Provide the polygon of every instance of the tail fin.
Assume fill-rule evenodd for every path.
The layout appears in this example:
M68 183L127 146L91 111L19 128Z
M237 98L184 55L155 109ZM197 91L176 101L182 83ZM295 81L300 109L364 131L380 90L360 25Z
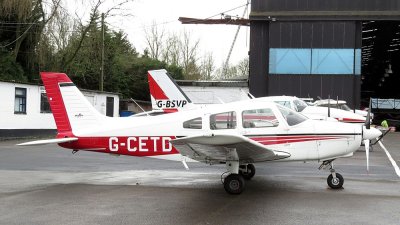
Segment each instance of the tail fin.
M98 126L100 121L103 116L94 108L86 98L72 82L67 75L63 73L45 72L41 72L40 74L45 87L48 99L56 124L59 137L70 137L77 133L76 132L89 127Z
M163 70L154 70L148 71L148 79L152 105L153 110L162 110L166 112L174 112L190 108L194 108L194 104L190 100L183 91L169 75L166 70L162 69Z

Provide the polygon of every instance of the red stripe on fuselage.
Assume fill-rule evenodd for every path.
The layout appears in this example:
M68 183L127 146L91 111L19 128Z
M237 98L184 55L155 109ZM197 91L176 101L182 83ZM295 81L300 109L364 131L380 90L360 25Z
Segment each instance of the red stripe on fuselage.
M78 137L79 139L74 142L58 144L65 148L80 150L84 150L124 155L137 156L152 156L174 154L180 153L171 145L169 141L176 138L172 136L133 136L131 137Z
M178 109L176 108L163 108L163 111L166 113L171 113L178 112Z
M336 118L337 120L341 122L352 123L363 123L366 121L361 119L344 118Z
M283 144L288 143L303 142L321 140L331 140L344 138L346 137L340 136L296 136L292 135L294 136L276 136L256 137L249 138L251 139L260 143L260 144L267 145Z

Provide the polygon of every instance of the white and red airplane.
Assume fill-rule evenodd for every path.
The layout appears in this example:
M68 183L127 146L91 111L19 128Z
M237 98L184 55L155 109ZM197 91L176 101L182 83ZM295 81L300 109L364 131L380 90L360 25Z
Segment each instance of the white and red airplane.
M179 110L184 110L202 107L205 105L193 104L189 98L169 75L166 70L163 69L159 70L154 70L148 71L149 88L151 97L152 106L154 111L175 112ZM301 113L310 118L316 120L330 120L332 121L336 120L340 122L364 124L366 119L365 117L347 110L338 109L334 107L326 108L328 107L310 106L302 100L293 96L272 96L268 97L262 97L256 98L257 101L268 102L274 102ZM251 98L255 98L252 95Z
M187 110L150 117L123 117L117 118L107 117L99 113L89 102L72 82L65 73L42 72L41 75L57 127L58 134L55 139L28 142L19 145L36 145L56 143L63 147L77 151L81 150L122 155L154 157L158 158L181 161L189 159L210 164L225 164L229 175L224 178L224 187L227 192L233 194L239 194L244 190L245 184L244 179L251 179L256 172L253 163L269 161L322 161L321 167L329 167L331 173L326 181L331 188L341 188L344 181L343 177L333 169L332 161L338 158L350 156L359 148L361 142L365 142L367 154L368 153L370 140L380 137L381 133L378 129L358 125L325 121L312 120L292 110L274 103L257 101L253 99L225 104L218 104L198 109Z

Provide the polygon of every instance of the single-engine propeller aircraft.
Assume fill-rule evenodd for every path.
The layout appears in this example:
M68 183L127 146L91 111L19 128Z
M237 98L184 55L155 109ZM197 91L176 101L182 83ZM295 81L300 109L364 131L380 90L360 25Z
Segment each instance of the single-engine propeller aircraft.
M225 104L218 104L198 109L188 110L165 114L152 117L123 117L117 118L107 117L99 113L89 102L72 82L65 73L42 72L41 75L57 127L58 134L55 139L28 142L19 145L36 145L56 143L62 147L77 151L81 150L124 155L154 157L165 159L181 161L189 159L210 164L226 164L226 168L229 173L224 179L224 187L227 192L233 194L240 194L245 188L245 179L250 180L255 174L255 168L253 163L269 161L322 161L321 167L331 168L327 181L328 185L333 189L342 187L344 180L342 176L333 169L332 163L336 158L351 156L359 147L361 142L366 143L366 152L368 152L369 140L379 137L381 133L379 130L365 126L335 122L311 120L295 111L271 102L261 102L253 99Z
M175 112L179 110L185 110L203 106L201 105L193 104L189 98L169 75L166 70L162 69L163 70L152 70L148 72L149 87L153 111ZM262 97L256 98L257 101L268 102L273 102L277 103L301 113L310 118L316 120L329 120L333 121L336 120L341 122L365 124L365 116L364 116L345 110L340 109L333 107L329 107L310 106L302 100L293 96L271 96L267 97ZM332 106L333 102L331 102ZM184 104L177 104L182 103Z

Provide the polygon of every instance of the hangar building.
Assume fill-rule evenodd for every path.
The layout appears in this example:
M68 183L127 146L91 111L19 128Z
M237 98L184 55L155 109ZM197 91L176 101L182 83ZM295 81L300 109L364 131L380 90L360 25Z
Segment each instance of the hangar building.
M400 0L252 0L250 18L250 65L249 88L251 93L256 96L293 95L300 97L325 98L337 98L346 100L350 106L360 107L361 100L371 97L400 98L400 94L397 90L400 83L399 65L400 61Z

